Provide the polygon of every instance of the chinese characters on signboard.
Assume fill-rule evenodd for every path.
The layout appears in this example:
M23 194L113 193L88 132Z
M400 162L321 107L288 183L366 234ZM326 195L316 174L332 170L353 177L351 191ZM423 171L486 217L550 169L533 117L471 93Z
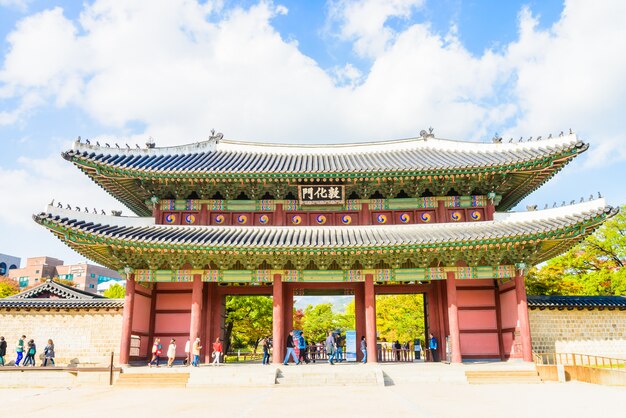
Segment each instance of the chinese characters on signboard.
M298 186L299 201L301 205L342 204L344 203L344 185L310 185L302 186Z

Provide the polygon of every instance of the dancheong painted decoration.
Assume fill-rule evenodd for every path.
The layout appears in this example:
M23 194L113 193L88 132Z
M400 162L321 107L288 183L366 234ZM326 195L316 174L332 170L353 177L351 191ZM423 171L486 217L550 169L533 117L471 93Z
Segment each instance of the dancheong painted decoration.
M94 261L126 274L127 282L121 354L122 363L148 356L153 338L202 338L203 358L210 360L211 344L223 331L223 299L228 295L269 295L273 297L274 362L282 361L286 336L293 327L293 296L326 290L355 296L356 334L366 336L369 361L377 361L375 307L378 294L419 293L425 294L427 330L439 339L439 359L449 351L453 362L476 358L520 358L531 361L530 336L523 275L531 266L558 255L585 238L617 211L600 198L571 205L523 212L511 211L522 199L542 185L589 146L573 134L524 143L481 143L444 140L427 134L417 138L393 141L320 146L262 144L223 140L218 134L206 141L183 146L131 149L107 148L79 141L62 156L131 210L136 216L101 215L50 206L33 218L73 249Z

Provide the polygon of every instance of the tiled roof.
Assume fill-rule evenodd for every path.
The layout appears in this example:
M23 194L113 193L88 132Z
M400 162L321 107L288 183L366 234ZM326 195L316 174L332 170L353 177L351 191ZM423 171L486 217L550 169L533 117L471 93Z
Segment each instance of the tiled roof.
M620 296L566 296L544 295L528 295L528 307L531 309L542 309L585 308L589 309L598 308L618 309L622 310L626 309L626 297Z
M63 299L51 298L29 299L23 299L5 298L0 300L0 309L116 309L123 308L124 304L124 299L110 299L106 298L92 299Z
M34 299L43 294L50 293L55 295L62 299L84 300L99 299L104 299L102 295L95 294L75 288L50 280L47 280L39 285L12 296L8 299Z
M588 146L573 135L566 135L561 137L531 142L490 144L444 140L434 138L426 140L420 138L364 144L294 145L267 144L230 141L223 141L217 144L209 141L184 146L148 149L121 149L76 143L74 149L63 154L64 158L130 170L158 173L197 173L208 174L249 173L278 174L301 173L305 174L328 173L359 173L382 172L423 171L505 166L537 160L571 150L585 151Z
M347 248L422 245L448 243L465 243L473 241L521 237L571 228L600 215L611 216L618 211L605 204L604 198L567 207L531 212L497 214L495 221L430 224L351 226L261 226L255 227L225 226L186 226L154 225L152 219L145 218L143 223L134 218L113 217L87 214L49 207L47 212L36 215L34 219L41 224L56 225L68 230L84 233L92 236L146 244L185 246L189 245L216 248Z

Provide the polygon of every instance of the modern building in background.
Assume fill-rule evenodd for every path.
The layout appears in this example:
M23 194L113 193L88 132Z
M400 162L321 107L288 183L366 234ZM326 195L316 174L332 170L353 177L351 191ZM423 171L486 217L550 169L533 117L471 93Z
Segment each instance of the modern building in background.
M21 258L17 257L0 253L0 276L8 276L9 271L20 267Z
M8 276L18 281L21 288L37 285L51 278L57 277L60 279L69 281L74 284L74 288L93 293L97 293L98 284L113 280L118 281L122 280L121 276L115 271L107 268L83 262L78 264L64 265L64 261L51 257L35 257L27 259L25 267L11 270Z

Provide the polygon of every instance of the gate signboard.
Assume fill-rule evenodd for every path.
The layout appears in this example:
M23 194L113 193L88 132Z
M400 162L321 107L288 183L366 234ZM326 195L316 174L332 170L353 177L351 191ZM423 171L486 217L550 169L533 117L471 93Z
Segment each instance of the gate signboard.
M343 204L345 200L345 190L344 185L298 185L298 196L300 205L334 205Z

